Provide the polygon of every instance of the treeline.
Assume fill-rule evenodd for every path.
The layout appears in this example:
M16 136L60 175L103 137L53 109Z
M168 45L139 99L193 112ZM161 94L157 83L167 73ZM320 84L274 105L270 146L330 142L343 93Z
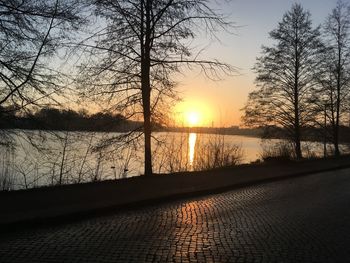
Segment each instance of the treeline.
M233 135L249 136L254 137L259 137L263 139L283 139L287 140L290 138L286 135L285 128L271 125L270 126L266 126L251 128L241 128L237 126L229 127L174 127L162 128L162 131L188 133L186 132L203 133L210 134ZM325 133L325 129L318 127L303 127L301 130L302 135L301 140L306 141L330 142L333 140L329 135L329 133ZM339 129L339 142L346 143L350 142L350 127L341 125ZM331 129L328 126L327 129Z
M175 132L188 133L186 132L201 133L212 134L231 135L238 135L247 136L260 137L263 135L264 129L259 127L257 128L241 128L237 126L232 126L234 127L171 127L163 128L164 131Z
M350 6L348 2L338 1L337 5L330 13L322 25L314 27L312 23L311 14L299 4L294 4L289 12L285 13L275 29L269 34L273 44L262 47L262 54L257 60L255 67L257 89L249 94L248 101L244 109L245 115L243 119L246 125L252 127L279 127L270 131L270 136L274 136L273 132L279 137L283 137L290 141L293 146L294 155L298 160L303 157L302 152L301 141L309 138L332 143L335 157L341 154L339 143L348 139L350 116Z
M134 121L128 120L121 114L116 114L99 112L94 114L89 114L84 110L76 111L69 109L44 108L33 113L28 113L21 116L18 116L10 111L2 111L3 113L0 119L0 129L21 129L44 130L57 130L82 131L124 132L137 129L137 128L142 126L142 123Z
M326 127L326 129L322 127L314 127L311 126L307 127L301 127L301 141L309 141L326 142L327 144L332 143L332 137L328 131L332 127ZM283 127L273 126L263 126L265 127L255 128L260 131L261 138L266 139L279 139L290 140L290 138ZM350 143L350 127L341 125L339 128L339 143Z

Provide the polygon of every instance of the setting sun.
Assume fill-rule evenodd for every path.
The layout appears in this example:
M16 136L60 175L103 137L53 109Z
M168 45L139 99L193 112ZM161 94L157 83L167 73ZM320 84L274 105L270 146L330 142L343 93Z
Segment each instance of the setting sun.
M174 117L175 125L182 127L205 127L211 125L213 119L213 115L212 108L209 102L204 99L200 101L196 99L191 98L181 102L176 105L173 111Z
M200 120L200 116L198 112L189 112L187 115L187 121L190 127L191 126L197 126L199 124Z

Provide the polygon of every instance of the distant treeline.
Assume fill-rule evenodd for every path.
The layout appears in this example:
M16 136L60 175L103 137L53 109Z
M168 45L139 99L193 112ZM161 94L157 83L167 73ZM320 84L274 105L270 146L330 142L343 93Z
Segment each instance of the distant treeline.
M9 113L2 113L0 117L0 129L16 129L59 130L82 131L124 132L137 129L137 128L142 126L141 122L132 121L128 120L120 114L104 113L100 112L93 114L87 114L87 112L83 110L79 111L51 108L45 108L33 113L28 113L21 116L13 115L10 110Z
M301 137L301 141L317 141L322 142L326 141L328 143L332 143L333 139L331 133L325 131L332 129L330 125L325 128L309 126L301 128L302 135ZM285 128L281 127L273 126L264 126L266 127L260 128L262 132L261 135L262 138L269 138L284 139L288 140L290 138L286 134ZM341 125L339 127L339 142L344 143L350 143L350 127Z
M257 137L261 137L263 134L263 128L240 128L237 126L234 126L230 127L176 127L164 128L165 131L176 132L189 132L202 133L213 134L234 135L240 135Z
M89 114L84 110L76 111L68 109L44 108L38 111L20 116L13 114L13 111L0 110L0 129L19 129L42 130L58 130L81 131L121 132L127 132L142 127L142 122L127 120L122 114L116 114L99 112L94 114ZM239 135L265 138L288 139L283 128L275 126L269 126L253 128L240 128L239 126L225 127L164 127L154 124L152 130L162 132L189 132L213 134L234 135ZM330 142L332 138L324 133L324 129L312 127L304 127L302 140L315 141L325 141ZM350 127L340 126L340 142L350 142Z
M241 128L238 126L234 126L230 127L180 127L162 128L166 131L175 132L188 132L203 133L212 134L235 135L250 136L254 137L258 137L266 139L288 139L288 138L284 129L280 127L274 126L268 126L253 128ZM303 134L302 141L325 141L328 143L332 141L331 136L327 133L326 135L323 128L309 127L302 127ZM350 127L344 126L340 126L340 142L350 142Z

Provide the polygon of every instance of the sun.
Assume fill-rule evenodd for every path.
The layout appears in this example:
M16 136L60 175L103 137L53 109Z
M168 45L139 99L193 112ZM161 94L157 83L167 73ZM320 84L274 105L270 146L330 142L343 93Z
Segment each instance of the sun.
M187 121L190 127L191 126L195 126L199 125L200 120L200 116L198 112L197 112L192 111L187 113Z
M190 99L180 102L174 107L173 111L174 125L180 127L208 127L209 124L212 123L213 118L213 114L210 107L208 107L208 103L205 101L199 101L195 99Z

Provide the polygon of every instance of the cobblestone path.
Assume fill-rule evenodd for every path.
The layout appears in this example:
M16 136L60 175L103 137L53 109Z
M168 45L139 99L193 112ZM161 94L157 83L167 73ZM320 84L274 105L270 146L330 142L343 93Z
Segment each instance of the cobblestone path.
M17 231L13 233L0 234L0 262L174 262L350 262L350 169L346 169L243 188L220 194L182 200L126 211L71 223Z

